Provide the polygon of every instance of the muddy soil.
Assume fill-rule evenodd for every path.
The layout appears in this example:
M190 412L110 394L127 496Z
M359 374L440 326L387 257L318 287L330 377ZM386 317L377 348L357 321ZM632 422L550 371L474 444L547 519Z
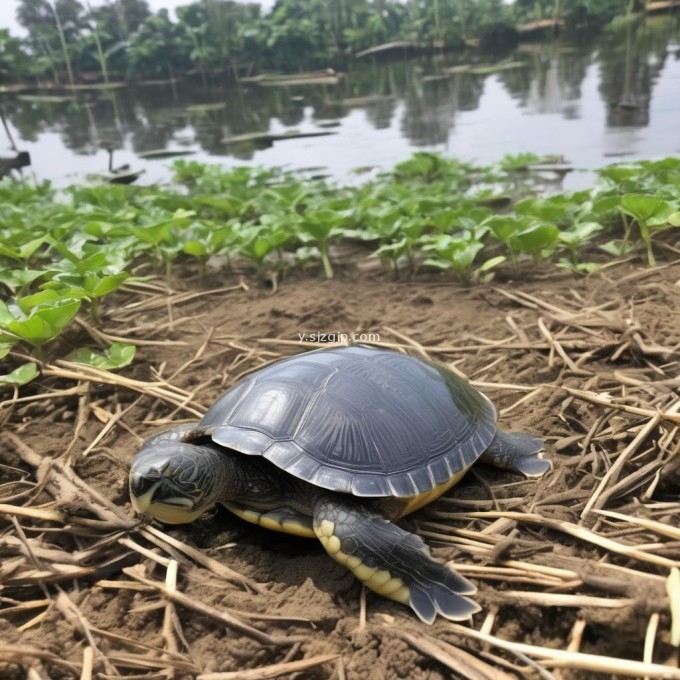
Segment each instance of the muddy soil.
M43 398L15 403L3 392L0 503L58 511L62 519L0 514L0 639L15 656L0 655L0 676L69 678L81 676L85 648L94 649L94 676L185 677L221 671L247 678L246 669L332 654L297 677L346 679L482 677L540 677L533 661L474 639L443 618L425 626L406 607L367 592L363 622L361 586L343 567L333 562L316 541L270 532L240 520L222 508L190 525L157 528L257 584L257 590L226 580L219 571L162 542L156 546L137 524L120 533L92 507L116 507L128 522L136 522L127 493L127 470L141 439L176 423L192 421L240 376L279 357L315 348L320 335L377 342L447 363L478 385L497 404L502 427L543 436L554 470L537 482L479 465L445 497L403 522L408 529L420 531L437 559L451 561L478 586L481 608L470 627L514 642L641 661L648 625L659 615L652 661L677 665L677 651L670 646L670 620L665 584L669 562L680 560L679 542L638 526L584 510L606 474L637 436L639 443L599 493L602 508L678 527L677 426L663 419L650 423L653 413L677 408L680 336L680 266L672 254L654 270L626 261L585 279L559 269L536 270L515 281L511 272L489 286L467 287L440 276L392 282L385 274L341 269L335 281L321 280L315 273L288 275L275 294L253 277L223 273L168 296L151 287L124 291L107 304L99 331L140 343L135 362L119 374L138 383L107 385L94 378L43 377L29 392ZM285 644L269 646L181 602L168 606L157 588L133 579L129 570L160 585L165 581L167 557L180 562L177 589L194 602L237 617ZM575 524L623 544L639 544L645 560L620 554L556 528L556 522ZM35 469L36 456L72 470L87 487L50 486L50 469ZM152 395L143 386L162 381L189 394L183 406ZM541 667L562 678L606 678L618 674L557 668L546 662ZM523 600L517 591L584 596L583 601ZM550 526L506 516L473 517L473 511L533 514L553 522ZM590 401L564 388L617 397L629 410ZM455 651L465 650L482 664L473 673ZM422 643L432 638L454 646L435 653ZM67 338L75 346L86 341L86 328ZM72 577L55 577L71 557ZM533 578L525 565L538 565Z

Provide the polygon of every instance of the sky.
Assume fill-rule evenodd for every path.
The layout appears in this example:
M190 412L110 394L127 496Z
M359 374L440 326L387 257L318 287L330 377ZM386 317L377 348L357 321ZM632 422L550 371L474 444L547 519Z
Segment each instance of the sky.
M16 20L16 10L19 4L19 0L0 0L0 28L8 28L13 35L18 36L24 36L26 33ZM172 10L179 6L190 4L191 0L147 0L150 8L153 12L157 11L162 8L170 9L172 16ZM274 3L274 0L258 0L264 11L268 11ZM107 0L91 0L92 6L98 6L107 4Z

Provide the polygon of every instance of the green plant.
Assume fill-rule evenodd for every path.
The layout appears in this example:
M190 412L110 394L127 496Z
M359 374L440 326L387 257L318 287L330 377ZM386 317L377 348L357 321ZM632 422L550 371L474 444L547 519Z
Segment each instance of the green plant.
M342 210L333 210L326 207L313 210L307 210L297 225L295 231L302 242L315 244L319 251L326 279L331 279L334 275L328 252L330 239L341 231L346 222L348 215Z
M505 261L505 256L498 256L490 258L475 266L475 260L484 247L483 243L472 238L462 236L458 237L447 235L439 235L423 247L425 251L433 255L424 261L426 265L444 269L453 270L465 283L486 283L493 278L493 268Z
M656 263L652 248L651 232L672 226L669 220L677 209L676 204L655 196L635 194L625 194L621 197L620 210L623 215L627 215L633 218L637 224L647 252L648 263L653 267Z
M129 365L134 360L136 349L134 345L116 342L102 353L95 351L89 348L80 348L74 351L67 356L67 360L74 362L93 366L105 370L115 370L123 368Z
M557 244L559 236L559 229L553 225L529 217L512 215L496 215L485 220L483 224L488 227L497 239L504 243L510 253L513 263L517 265L517 258L520 253L528 253L536 260L552 252Z
M60 294L79 299L87 299L90 303L91 316L95 323L99 323L99 299L115 291L130 275L125 269L129 262L119 248L88 248L88 239L83 239L82 248L72 246L68 247L61 242L50 238L48 241L52 247L60 253L64 259L51 265L44 274L51 279L42 285L43 290L57 290Z
M14 344L20 341L24 341L37 348L41 357L43 345L59 336L62 331L76 315L81 305L81 300L62 296L54 290L47 290L6 303L0 300L0 343Z
M584 263L579 263L578 251L591 241L593 237L604 229L603 225L597 222L582 222L573 225L569 230L560 231L558 238L560 242L565 245L569 253L571 267L576 271L592 271L593 267L583 267Z
M36 378L39 374L37 365L33 362L28 362L21 365L12 371L6 374L0 375L0 388L11 386L15 388L26 384Z
M276 264L269 261L269 256L278 250L291 239L291 235L282 222L270 216L266 216L263 224L245 227L240 230L241 243L238 247L240 254L252 260L261 276L271 281L274 289L277 289L278 270L282 265L281 258Z
M186 228L196 213L182 209L178 209L171 214L159 210L154 214L142 218L139 226L133 225L129 226L129 232L138 239L140 247L136 251L150 249L158 263L160 263L165 271L165 277L167 286L172 288L172 272L173 262L179 252L183 251L183 241L181 235L182 228Z

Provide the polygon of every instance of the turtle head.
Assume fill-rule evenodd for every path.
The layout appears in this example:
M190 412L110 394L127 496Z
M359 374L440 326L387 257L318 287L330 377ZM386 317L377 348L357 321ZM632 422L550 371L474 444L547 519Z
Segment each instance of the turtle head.
M185 442L158 439L148 442L133 459L129 479L130 496L134 509L139 513L146 513L165 523L176 524L192 522L213 506L220 496L220 461L223 455L216 449Z

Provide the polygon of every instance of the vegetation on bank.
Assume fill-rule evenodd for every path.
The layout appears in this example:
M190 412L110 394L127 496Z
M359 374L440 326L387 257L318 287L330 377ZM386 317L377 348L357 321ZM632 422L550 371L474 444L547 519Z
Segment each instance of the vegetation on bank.
M332 0L277 0L270 13L263 13L257 3L246 4L225 0L195 0L177 9L177 21L172 21L166 9L152 14L146 0L118 0L96 8L85 0L19 0L18 20L29 33L25 40L14 37L4 30L0 32L0 74L3 81L50 80L61 84L95 75L99 78L165 78L195 70L205 76L213 71L241 73L270 68L288 71L333 65L356 53L386 41L405 40L451 48L462 47L471 40L494 46L516 40L519 23L543 19L560 19L581 31L587 27L597 27L640 8L643 0L516 0L512 5L499 0Z
M47 182L36 186L5 179L0 185L0 385L21 385L35 378L51 344L86 309L94 326L100 322L100 300L125 285L162 269L171 286L175 262L194 263L200 275L211 256L223 256L228 263L245 257L262 277L275 285L279 274L290 267L313 267L328 278L333 276L333 244L341 240L363 243L368 252L383 260L397 274L430 268L443 269L467 283L488 282L499 266L522 273L539 261L551 260L578 273L591 273L604 259L638 251L651 266L655 263L652 239L657 232L680 227L680 158L605 167L590 190L539 196L544 187L538 158L528 155L507 157L493 167L476 167L422 151L370 183L357 187L332 186L322 181L301 179L290 173L242 167L226 172L222 167L177 161L174 187L76 186L57 193ZM133 346L116 343L98 352L80 349L69 358L111 370L126 365L134 358Z

